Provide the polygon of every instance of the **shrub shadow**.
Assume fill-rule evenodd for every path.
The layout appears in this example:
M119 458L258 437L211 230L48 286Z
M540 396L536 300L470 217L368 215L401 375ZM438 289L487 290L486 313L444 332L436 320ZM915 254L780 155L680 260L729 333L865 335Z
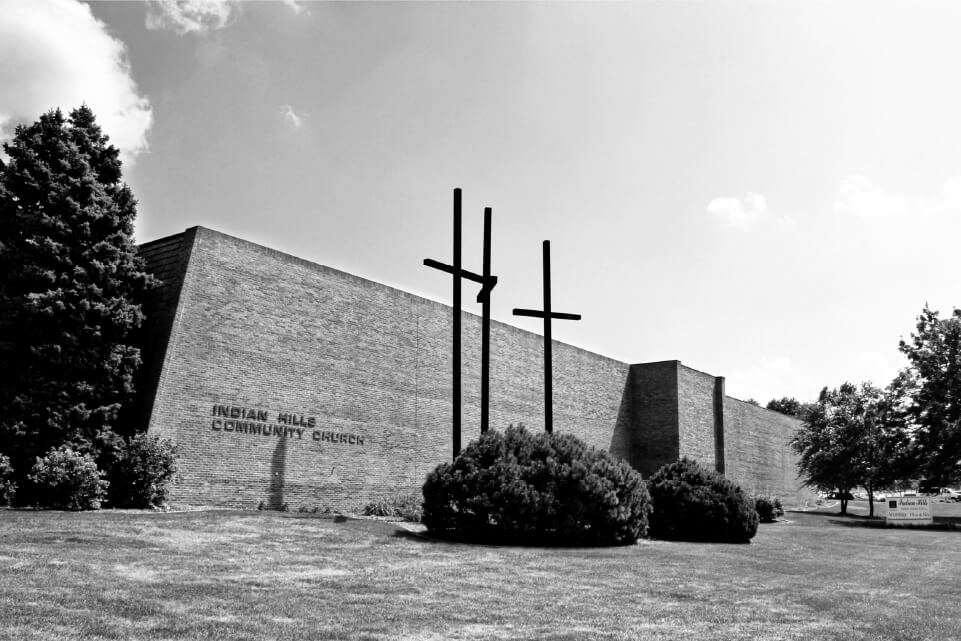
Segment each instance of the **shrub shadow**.
M588 543L580 544L570 541L534 541L516 540L508 538L484 538L475 536L453 535L445 535L427 531L415 532L398 527L391 537L427 543L441 543L471 546L524 548L539 549L588 549L597 550L622 548L634 546L637 542L614 544L592 544ZM643 536L637 540L643 540Z
M392 538L396 538L430 544L445 543L451 543L451 541L437 538L430 535L425 532L416 532L401 528L397 528L391 536Z

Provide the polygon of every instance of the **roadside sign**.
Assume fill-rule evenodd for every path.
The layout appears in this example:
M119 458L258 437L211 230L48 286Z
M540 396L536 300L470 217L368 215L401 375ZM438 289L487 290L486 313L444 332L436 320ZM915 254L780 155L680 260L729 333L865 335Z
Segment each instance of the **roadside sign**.
M932 524L933 522L928 497L895 497L888 499L887 523L894 525L917 525Z

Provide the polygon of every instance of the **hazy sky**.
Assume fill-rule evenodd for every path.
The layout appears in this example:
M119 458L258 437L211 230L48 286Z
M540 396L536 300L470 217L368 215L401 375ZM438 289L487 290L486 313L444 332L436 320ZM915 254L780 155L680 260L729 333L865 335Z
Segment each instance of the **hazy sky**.
M0 0L0 127L5 132L57 105L67 110L87 101L126 158L125 177L139 199L138 241L148 241L200 224L443 302L450 301L450 278L422 266L423 258L450 259L452 188L464 188L466 268L480 271L482 207L494 207L494 318L539 332L539 321L511 317L511 308L540 306L540 242L552 240L554 308L584 314L581 322L557 322L554 337L630 363L676 359L726 379L730 396L815 398L821 386L868 379L885 386L904 362L897 349L926 302L944 314L961 303L961 126L960 42L961 2L739 2L348 3L190 1L81 3L75 0Z

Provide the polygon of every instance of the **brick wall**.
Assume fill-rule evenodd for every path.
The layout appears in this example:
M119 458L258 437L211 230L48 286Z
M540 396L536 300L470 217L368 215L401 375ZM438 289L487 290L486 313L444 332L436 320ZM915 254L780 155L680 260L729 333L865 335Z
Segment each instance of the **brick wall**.
M801 488L797 475L797 457L788 444L801 423L798 419L735 399L726 397L724 407L726 476L750 492L779 496L787 505L798 505L815 499L814 493Z
M689 457L712 469L716 467L715 444L715 420L714 403L715 377L679 364L678 369L678 434L680 455Z
M674 462L679 458L680 446L678 436L678 399L677 372L680 361L663 361L659 362L631 365L630 383L632 407L631 414L631 426L634 451L628 461L647 478L665 463Z
M151 320L142 335L145 364L139 382L143 421L152 433L176 439L183 451L172 499L175 503L245 507L267 506L356 508L375 498L418 491L428 471L451 456L451 311L448 306L201 227L142 246L141 253L164 283L146 307ZM781 489L785 497L797 488L793 458L781 448L782 416L724 398L722 380L671 361L630 365L554 341L554 430L569 433L628 461L646 476L684 454L710 465L727 457L733 476L752 487ZM491 328L491 426L497 430L522 421L533 431L543 430L543 341L540 336L494 321ZM463 312L463 444L479 436L480 318Z

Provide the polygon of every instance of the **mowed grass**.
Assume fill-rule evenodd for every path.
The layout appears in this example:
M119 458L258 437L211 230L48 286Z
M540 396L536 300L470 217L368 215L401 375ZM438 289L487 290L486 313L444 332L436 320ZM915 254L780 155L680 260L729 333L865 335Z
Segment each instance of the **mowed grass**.
M647 541L619 548L517 548L456 544L422 539L391 523L263 512L140 513L120 512L80 513L0 511L0 639L503 639L683 639L688 640L811 639L961 639L961 532L859 528L859 519L832 514L788 513L789 523L763 525L751 545L719 545Z

